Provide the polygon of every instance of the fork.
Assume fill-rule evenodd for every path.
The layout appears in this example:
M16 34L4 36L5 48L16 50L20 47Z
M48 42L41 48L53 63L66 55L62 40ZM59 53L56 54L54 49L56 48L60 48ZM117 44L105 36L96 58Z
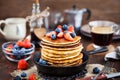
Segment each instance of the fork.
M107 74L111 71L110 70L113 66L113 62L108 61L108 63L107 61L104 67L99 73L100 74L98 74L91 80L96 80L99 75L103 74Z

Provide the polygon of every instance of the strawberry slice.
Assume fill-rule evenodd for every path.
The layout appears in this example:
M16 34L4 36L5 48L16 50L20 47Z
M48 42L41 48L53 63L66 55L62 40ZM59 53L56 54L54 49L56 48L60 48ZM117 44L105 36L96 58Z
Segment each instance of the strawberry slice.
M64 37L66 40L73 41L74 40L71 36L69 32L65 32L67 33L64 33Z
M68 31L73 32L74 32L74 26L71 25L68 27Z
M62 30L62 26L60 25L58 25L57 28L61 28Z
M26 60L22 59L18 61L18 67L17 68L21 70L27 69L28 67L28 62L27 64Z
M65 33L61 32L57 34L58 39L59 38L62 38L64 34Z
M28 80L36 80L36 74L30 74Z
M56 34L54 35L58 34L54 31L52 31L46 34L47 37L51 37L52 34Z

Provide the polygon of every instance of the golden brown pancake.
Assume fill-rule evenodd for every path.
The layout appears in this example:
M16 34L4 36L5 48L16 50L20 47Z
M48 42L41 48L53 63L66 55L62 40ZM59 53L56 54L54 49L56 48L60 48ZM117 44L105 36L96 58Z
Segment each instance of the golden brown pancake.
M56 64L58 63L55 63L47 62L53 66L62 66L60 67L67 66L72 66L77 65L75 66L82 64L82 61L84 60L80 59L79 60L71 63L70 62L66 63L61 64L63 63Z
M72 58L66 59L61 60L56 58L51 58L47 56L43 55L42 54L41 58L49 62L56 63L64 63L73 62L83 58L83 54L82 53L80 54L79 55Z
M72 38L75 40L71 41L67 40L64 38L58 38L54 40L50 39L52 38L47 37L43 37L42 40L43 42L53 45L57 46L58 45L67 45L68 44L69 45L77 42L82 38L78 36L74 37L76 38Z

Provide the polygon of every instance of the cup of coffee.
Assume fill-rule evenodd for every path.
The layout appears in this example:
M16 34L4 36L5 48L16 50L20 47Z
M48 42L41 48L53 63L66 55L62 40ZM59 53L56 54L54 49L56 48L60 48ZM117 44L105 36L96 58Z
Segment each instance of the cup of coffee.
M92 38L92 40L94 44L93 46L96 48L96 47L100 47L107 46L111 43L114 32L116 28L116 24L114 22L108 21L104 21L98 20L100 21L93 21L89 22L90 29Z

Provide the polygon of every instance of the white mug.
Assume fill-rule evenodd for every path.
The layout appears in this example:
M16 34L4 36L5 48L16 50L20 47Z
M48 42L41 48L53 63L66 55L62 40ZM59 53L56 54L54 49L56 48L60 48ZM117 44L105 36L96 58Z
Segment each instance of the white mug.
M6 40L20 40L23 39L26 36L26 19L25 18L7 18L6 20L0 20L0 26L2 23L5 23L4 29L3 30L0 28L0 33L5 37ZM1 26L0 27L1 27Z

